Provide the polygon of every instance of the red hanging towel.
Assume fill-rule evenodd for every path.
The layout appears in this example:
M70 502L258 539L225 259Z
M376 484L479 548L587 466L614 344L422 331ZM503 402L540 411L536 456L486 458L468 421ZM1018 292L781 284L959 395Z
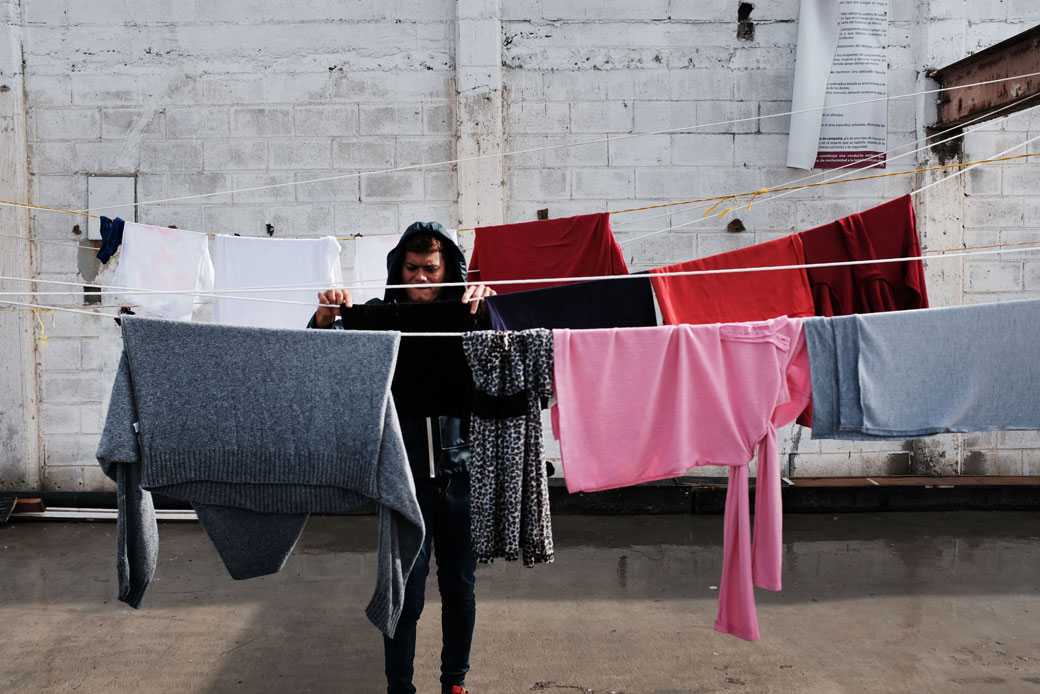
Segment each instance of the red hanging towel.
M651 279L665 324L696 324L741 322L766 320L780 316L803 317L815 315L809 284L804 269L782 270L663 277L659 273L705 270L796 265L805 265L802 243L796 234L734 251L651 270Z
M478 228L469 267L468 284L490 281L563 277L580 277L629 274L622 253L610 229L608 213L600 213L566 218ZM499 294L556 286L566 283L554 282L493 285Z
M929 307L922 260L901 262L814 268L808 268L807 273L813 294L817 316L830 316L925 308ZM915 226L915 216L910 196L906 195L856 214L798 234L803 243L806 262L810 264L921 256L921 250Z
M831 316L927 308L928 301L922 260L900 262L807 268L817 316ZM921 256L921 249L915 226L915 216L911 197L906 195L862 212L798 234L804 245L806 263L810 264ZM811 426L812 412L811 403L796 421L803 426Z

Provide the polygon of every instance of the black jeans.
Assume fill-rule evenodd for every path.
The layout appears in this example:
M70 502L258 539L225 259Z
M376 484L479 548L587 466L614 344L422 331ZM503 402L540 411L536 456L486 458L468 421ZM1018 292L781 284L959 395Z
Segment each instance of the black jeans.
M469 657L475 621L474 577L476 562L470 540L470 489L468 472L447 477L415 479L416 490L426 530L424 542L406 584L403 610L393 639L384 637L385 668L388 684L388 694L415 694L416 690L412 682L417 622L423 609L426 578L429 572L431 549L436 554L437 576L442 606L441 688L448 693L453 685L463 685L469 666Z

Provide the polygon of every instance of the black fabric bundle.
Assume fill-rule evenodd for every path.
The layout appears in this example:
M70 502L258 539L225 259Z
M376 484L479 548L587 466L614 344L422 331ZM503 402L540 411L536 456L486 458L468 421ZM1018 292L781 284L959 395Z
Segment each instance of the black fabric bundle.
M399 415L403 417L453 416L469 417L473 391L473 378L462 347L461 333L489 328L486 317L480 311L477 316L470 314L470 305L457 301L370 303L347 308L344 304L339 308L345 330L392 330L404 333L459 333L459 336L442 336L402 335L392 386L392 391Z

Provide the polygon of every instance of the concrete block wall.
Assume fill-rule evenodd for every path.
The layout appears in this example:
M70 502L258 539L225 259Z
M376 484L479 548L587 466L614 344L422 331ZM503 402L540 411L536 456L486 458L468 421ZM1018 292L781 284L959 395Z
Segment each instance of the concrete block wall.
M178 198L455 159L454 2L283 2L247 3L186 3L173 8L154 0L140 2L57 0L24 4L23 24L29 193L33 203L70 209L86 209L88 175L135 176L138 201ZM138 207L136 220L204 232L264 236L269 224L277 237L394 233L418 218L457 226L457 190L451 165L392 174L345 178L312 184L223 194ZM93 460L121 343L114 321L58 312L53 318L42 315L46 343L37 345L41 487L54 492L111 489ZM119 256L91 279L80 274L82 254L91 267L93 251L78 251L73 226L86 230L86 218L55 213L35 213L29 227L34 238L72 245L36 245L38 278L101 285L110 280ZM353 267L353 243L342 241L345 277ZM133 207L108 213L134 219ZM81 305L78 295L54 303Z
M503 16L505 119L510 151L589 142L581 147L534 152L507 159L507 206L509 220L534 219L536 209L548 207L551 216L613 210L755 190L802 180L806 173L785 168L788 118L767 118L789 110L797 36L798 0L753 3L754 40L737 39L737 2L682 3L664 1L629 7L621 3L551 3L535 0L509 4ZM910 175L802 191L735 211L724 218L702 216L705 205L615 215L610 221L631 269L641 270L735 249L820 225L911 191L923 181ZM793 424L782 432L782 457L788 475L993 474L1038 474L1038 451L1030 450L1030 436L938 437L940 449L928 442L849 443L812 440L809 431ZM1038 9L1017 8L1026 14L1011 13L1006 3L985 4L935 0L922 3L890 3L888 94L907 94L927 88L922 71L944 65L1033 26ZM946 184L964 192L964 245L1040 239L1026 211L1038 210L1035 167L1025 163L975 171L964 181ZM965 262L962 274L951 275L935 260L926 269L939 305L1028 297L1040 291L1040 261L991 259ZM926 97L888 102L888 147L897 154L918 149L924 126L934 120ZM1028 138L1034 114L989 124L966 143L964 159L985 158ZM923 153L890 160L886 171L906 171L936 163ZM736 217L747 230L729 234L725 225ZM917 200L926 236L928 199ZM633 135L704 125L684 131L637 137ZM711 123L767 116L721 126ZM699 475L719 473L706 467L692 472ZM934 233L937 248L945 236Z
M417 218L466 227L491 220L528 221L546 206L553 217L642 206L759 189L803 179L807 174L785 168L787 117L793 78L798 0L753 2L754 39L738 39L736 0L621 2L518 0L513 1L345 2L186 3L173 8L158 2L50 0L19 5L23 48L28 187L31 202L70 209L86 209L88 175L135 176L138 201L167 199L449 160L466 144L466 152L534 150L467 173L446 166L172 201L139 207L137 220L212 233L263 235L269 223L281 237L396 232ZM120 344L112 321L61 313L43 317L47 348L36 347L41 487L61 491L106 489L92 459ZM735 249L815 226L907 192L922 182L918 175L805 190L717 218L683 206L616 215L611 222L634 271ZM1037 474L1040 440L1034 432L945 438L938 441L855 444L812 441L807 430L792 426L782 433L785 473L793 475L875 475L926 472ZM1027 0L987 3L940 0L909 3L890 2L889 94L904 94L925 88L921 74L1024 30L1040 20L1040 8ZM950 222L945 197L921 196L919 218L926 247L952 236L967 245L1036 239L1040 202L1030 164L1010 164L974 170L952 185L963 212ZM1016 299L1040 293L1040 260L1012 256L927 267L935 304ZM112 267L89 279L90 252L75 247L86 218L39 212L29 215L33 238L73 245L36 244L32 264L40 279L105 284ZM964 159L987 157L1039 132L1033 113L991 124L966 140ZM932 117L925 99L889 102L889 147L910 151ZM480 85L501 105L499 126L458 122L481 111L460 85ZM887 171L907 171L934 161L919 153L890 162ZM352 244L344 241L343 268L352 269ZM738 218L747 230L729 234L725 224ZM468 194L478 199L465 210L459 203ZM548 455L559 455L548 436Z
M969 180L964 201L963 229L965 244L970 247L1007 243L1023 243L1040 239L1040 176L1030 157L977 169L975 178ZM963 291L964 303L983 303L1040 297L1040 254L1032 252L977 257L964 260ZM1040 475L1040 432L991 432L964 436L961 471L965 474ZM1040 109L1032 109L1003 118L994 130L969 134L964 141L965 160L983 159L1040 135ZM1040 152L1037 142L1010 154ZM1033 14L1040 18L1040 8Z

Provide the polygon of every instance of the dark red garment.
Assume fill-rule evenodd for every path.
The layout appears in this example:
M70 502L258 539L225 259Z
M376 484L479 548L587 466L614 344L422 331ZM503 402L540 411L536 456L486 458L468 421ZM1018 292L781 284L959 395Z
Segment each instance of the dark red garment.
M815 268L806 268L813 294L816 316L830 316L924 308L929 307L922 260ZM915 226L915 216L910 196L906 195L856 214L798 234L802 241L806 263L810 264L921 256L921 250Z
M921 259L901 262L875 263L806 269L812 290L816 316L831 316L927 308L928 302L923 264ZM802 239L807 264L922 256L911 197L907 195L797 235ZM811 426L811 404L796 421L805 426Z
M704 270L801 265L805 264L801 240L795 235L733 251L652 270L651 279L665 324L692 324L727 323L766 320L780 316L803 317L815 315L812 296L804 268L780 270L663 277L660 273Z
M607 212L566 218L478 228L469 267L468 284L474 284L487 281L565 277L582 277L629 274L621 250L612 234ZM498 294L558 286L565 283L555 282L492 285Z

